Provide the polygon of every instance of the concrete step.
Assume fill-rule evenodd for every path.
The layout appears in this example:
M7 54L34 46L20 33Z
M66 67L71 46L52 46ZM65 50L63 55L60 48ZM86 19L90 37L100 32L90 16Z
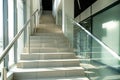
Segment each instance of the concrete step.
M19 63L17 65L18 68L41 68L54 67L68 67L79 66L79 59L59 59L55 60L57 59L54 59L50 60L25 60L19 61Z
M47 59L45 60L52 59L76 59L76 57L74 53L32 53L28 54L26 53L22 53L21 56L21 60L43 60Z
M69 43L69 41L65 39L48 39L50 40L46 39L37 39L39 40L35 39L31 39L30 42L31 43L59 43L57 44L64 43L62 44L67 43Z
M41 78L43 79L39 78L41 79L35 79L37 78L33 79L14 79L17 80L90 80L86 77L74 76L72 77L62 77L50 78Z
M85 76L84 71L85 70L81 67L61 67L57 68L46 68L32 69L20 69L18 68L13 70L15 70L14 73L14 79L36 79L47 78L62 77L69 77L73 76L71 77L78 76L82 76L80 77Z
M38 42L30 43L31 47L32 45L35 46L35 45L38 46L38 45L43 46L50 46L54 45L57 46L55 45L60 46L65 46L69 45L69 44L65 42L61 42L60 44L60 42L48 43L41 43L37 41Z
M46 27L40 27L42 28L37 28L37 31L35 32L40 33L61 33L63 32L59 29L53 29L55 28L55 27L48 28L48 26L46 30ZM50 28L54 28L52 29Z
M33 53L49 53L62 52L73 52L73 49L67 48L48 48L50 47L45 48L33 47L31 48L30 46L30 52Z
M58 34L50 33L36 33L31 36L33 36L46 37L66 37L62 34Z
M31 36L64 36L64 34L62 33L35 33Z
M55 48L69 48L71 46L68 44L62 44L50 43L51 44L43 43L34 43L30 44L31 49L33 46L33 48L36 47L43 48L41 47L46 48L50 48L48 47Z
M67 39L63 36L30 36L30 39Z
M30 42L33 43L44 43L42 42L47 43L68 43L69 41L65 39L42 39L44 38L39 39L35 38L36 39L30 39Z

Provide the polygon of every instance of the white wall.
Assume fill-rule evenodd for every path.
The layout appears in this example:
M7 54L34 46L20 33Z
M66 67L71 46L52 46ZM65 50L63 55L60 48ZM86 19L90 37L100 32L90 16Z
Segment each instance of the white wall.
M40 1L42 0L26 0L27 4L27 20L30 19L30 18L32 15L37 9L40 10ZM35 21L32 19L30 25L31 26L30 33L32 34L34 32L34 28L35 26L33 22ZM40 17L36 17L37 24L39 24L39 18ZM38 12L37 15L38 16Z
M30 1L28 0L26 0L26 6L27 10L26 8L27 12L27 21L30 17Z
M36 9L40 9L40 0L32 0L33 2L33 13Z
M59 9L59 5L61 4L62 0L54 0L53 5L53 12L52 13L55 18L56 16L57 12Z
M71 43L71 46L73 46L73 26L72 22L71 22L67 20L67 16L72 17L70 18L74 18L74 0L62 0L62 26L63 32L67 38L68 38Z
M60 18L59 14L59 10L61 10L62 6L62 0L53 0L53 8L52 12L54 19L55 17L56 25L59 25L59 18Z
M39 4L41 3L39 1L41 1L41 0L26 0L26 10L27 10L27 22L30 18L33 13L36 9L40 9L40 5ZM30 31L28 32L28 29L27 29L27 33L28 35L27 35L27 40L29 40L29 37L28 36L30 35L28 34L30 32L32 34L32 32L34 28L33 27L34 27L33 22L34 20L31 21L31 23L28 24L28 28L31 27ZM36 19L39 20L39 17ZM28 44L28 43L25 43ZM28 45L25 45L28 46ZM27 41L27 42L29 42Z
M92 9L92 15L93 15L103 9L115 2L119 0L97 0L94 4L93 2ZM91 6L88 8L83 12L74 19L79 22L89 17L91 14L90 10Z

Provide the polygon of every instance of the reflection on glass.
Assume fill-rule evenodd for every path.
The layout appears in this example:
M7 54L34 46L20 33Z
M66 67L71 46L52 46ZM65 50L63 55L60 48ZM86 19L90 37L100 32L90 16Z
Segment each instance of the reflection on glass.
M9 39L9 43L10 43L14 36L14 30L13 23L14 25L14 20L13 11L14 13L13 8L13 0L8 0L8 29L9 37L8 35ZM15 64L14 63L14 48L11 48L9 52L9 65Z
M102 26L103 29L112 30L118 27L119 25L119 21L108 21L110 22L103 23Z

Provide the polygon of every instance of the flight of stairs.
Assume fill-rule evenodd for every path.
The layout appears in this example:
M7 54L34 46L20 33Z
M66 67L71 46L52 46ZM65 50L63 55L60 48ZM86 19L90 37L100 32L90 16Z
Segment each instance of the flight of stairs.
M73 52L73 49L71 48L70 47L69 41L67 39L63 34L60 28L54 24L50 24L51 23L47 24L40 24L38 28L37 27L37 32L30 36L30 53L22 53L21 56L19 63L18 62L17 67L18 68L14 69L14 80L88 80L87 76L86 78L85 75L84 70L81 66L80 68L80 62L77 58Z

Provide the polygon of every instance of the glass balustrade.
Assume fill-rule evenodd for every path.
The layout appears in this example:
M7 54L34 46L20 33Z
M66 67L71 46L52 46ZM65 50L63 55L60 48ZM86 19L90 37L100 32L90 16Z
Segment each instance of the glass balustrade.
M70 40L69 38L73 37L73 43L71 40L70 42L74 45L70 46L74 48L74 51L77 57L80 61L80 66L82 66L85 70L86 76L91 80L119 80L120 78L119 73L120 75L120 58L119 53L117 53L112 49L111 49L109 45L108 45L100 39L98 38L89 31L90 30L83 26L82 26L78 23L72 19L70 17L66 16L66 25L64 26L71 28L72 26L73 30L73 34L74 32L73 36L67 38ZM66 34L68 30L66 27ZM70 31L69 34L71 34ZM98 32L97 34L99 34Z

